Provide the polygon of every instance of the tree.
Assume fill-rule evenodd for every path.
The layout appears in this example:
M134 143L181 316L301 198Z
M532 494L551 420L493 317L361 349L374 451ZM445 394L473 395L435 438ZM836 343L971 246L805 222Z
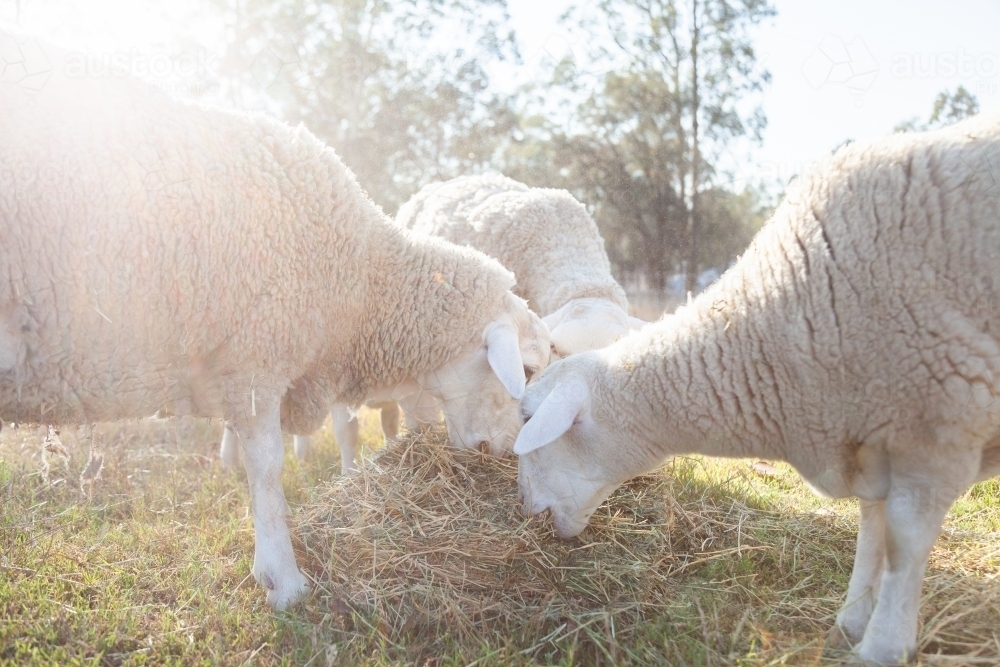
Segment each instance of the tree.
M776 13L766 0L602 0L594 8L574 7L562 19L588 43L586 58L561 62L532 118L549 116L551 122L521 128L537 140L551 142L550 156L556 160L562 180L582 191L582 198L591 203L617 264L632 269L642 268L661 289L671 271L684 267L688 289L694 289L699 267L705 263L704 230L715 223L706 218L719 212L701 202L705 191L717 189L717 163L734 139L745 137L758 141L766 121L759 107L750 106L747 99L769 80L769 74L759 68L748 29ZM562 106L574 107L568 123L552 123L553 87L564 89ZM522 158L530 151L522 144L507 153Z
M938 94L934 101L930 115L926 123L921 124L917 117L901 122L894 128L894 132L921 131L940 128L954 123L977 114L980 108L978 98L960 85L952 95L946 90Z
M214 11L225 18L228 43L221 67L227 94L235 106L268 109L289 121L302 122L337 151L377 202L391 212L424 183L485 168L503 131L495 120L504 118L503 103L490 89L484 65L492 60L518 59L513 33L505 27L508 19L505 0L400 0L334 0L318 3L313 0L214 0ZM448 49L434 49L435 44L459 45Z
M671 268L682 262L682 245L677 240L686 237L686 213L677 193L674 167L680 159L677 143L671 140L665 123L672 123L674 99L656 82L626 73L610 73L603 77L603 87L577 106L569 123L579 128L575 133L539 113L520 118L524 139L507 147L506 173L531 184L565 187L590 206L607 243L608 254L620 273L645 272L657 286L664 287ZM582 80L572 66L556 77L556 85L575 86ZM552 87L542 93L553 97ZM558 83L563 74L566 83Z
M770 215L772 208L761 201L761 197L756 191L749 189L736 193L721 187L713 187L702 192L700 202L704 224L702 228L701 258L705 266L723 268L732 263L736 257L746 249L753 237L764 224Z

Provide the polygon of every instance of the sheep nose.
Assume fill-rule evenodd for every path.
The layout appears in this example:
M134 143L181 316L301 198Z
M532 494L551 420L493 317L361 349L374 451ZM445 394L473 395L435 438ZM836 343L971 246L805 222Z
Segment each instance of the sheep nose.
M522 516L527 518L531 516L531 509L529 505L530 504L523 500L522 499L520 511Z

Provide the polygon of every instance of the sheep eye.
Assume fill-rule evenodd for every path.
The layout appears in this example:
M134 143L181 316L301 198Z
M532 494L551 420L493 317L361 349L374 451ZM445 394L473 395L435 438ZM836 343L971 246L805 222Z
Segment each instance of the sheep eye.
M532 417L526 413L522 412L522 425L526 424L530 419Z
M527 366L524 366L523 369L525 375L526 381L530 381L535 373L535 370Z

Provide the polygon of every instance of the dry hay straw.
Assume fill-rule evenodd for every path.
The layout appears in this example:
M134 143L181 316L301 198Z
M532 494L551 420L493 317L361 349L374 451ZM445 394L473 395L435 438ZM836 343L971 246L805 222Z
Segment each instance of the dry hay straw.
M379 642L406 646L406 657L426 659L470 645L501 650L505 655L544 656L545 648L594 635L605 658L615 660L623 630L659 608L669 593L670 558L634 519L600 513L585 540L558 541L545 523L521 517L517 500L516 461L449 447L442 428L421 436L409 434L367 464L356 474L337 479L300 513L298 534L312 562L322 569L317 582L317 595L335 609L345 602L355 612L350 620L340 619L356 635L374 634ZM654 553L637 554L652 546Z
M946 526L932 554L923 587L921 615L922 625L919 649L928 665L1000 665L1000 586L996 575L1000 572L1000 535L969 532Z
M297 514L300 559L315 581L315 593L302 611L336 643L339 660L382 663L388 660L422 664L754 664L835 664L845 657L823 652L823 639L842 600L853 559L857 509L849 502L815 501L812 512L800 506L805 496L795 473L784 465L776 476L761 477L743 462L718 463L702 459L678 459L663 470L629 481L601 507L582 536L566 541L555 538L548 521L521 517L517 498L516 461L449 447L443 428L423 435L406 434L355 473L319 487ZM1000 626L1000 598L991 579L942 561L939 547L925 586L923 651L947 655L924 657L927 664L996 664L1000 649L994 629ZM996 572L995 551L978 553L981 574Z

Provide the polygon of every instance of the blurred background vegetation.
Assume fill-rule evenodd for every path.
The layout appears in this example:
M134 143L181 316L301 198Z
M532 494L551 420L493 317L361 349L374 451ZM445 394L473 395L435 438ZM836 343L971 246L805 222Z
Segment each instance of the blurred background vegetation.
M504 0L407 0L393 3L367 0L214 0L212 8L225 18L227 42L220 72L231 102L239 106L267 99L287 121L301 121L337 149L375 200L391 213L423 184L472 172L499 171L534 186L567 188L590 207L604 235L619 278L664 290L672 274L687 272L686 289L697 291L697 273L707 267L725 267L747 244L768 213L755 191L730 189L716 162L733 138L757 138L766 121L758 106L746 104L769 78L760 68L746 29L774 13L767 0L611 0L572 6L561 22L584 46L534 68L530 80L519 76L521 59ZM504 73L497 63L514 65Z
M533 186L566 188L589 207L603 233L617 278L633 292L697 292L733 262L768 216L786 183L753 181L753 157L767 119L759 106L770 76L751 40L754 28L776 14L770 0L606 0L570 5L560 20L569 48L546 50L531 63L524 63L505 0L180 0L172 6L137 0L138 9L163 20L159 48L172 56L195 54L196 72L177 81L155 80L173 93L239 108L266 110L293 123L301 122L335 148L376 202L390 215L423 184L470 173L498 171ZM13 0L0 7L0 19L18 21L27 10L48 15L53 37L79 30L88 19L86 7L71 0ZM979 110L976 97L960 86L937 96L926 124L916 117L899 123L896 131L914 131L954 122ZM99 73L113 53L88 54L88 65Z

